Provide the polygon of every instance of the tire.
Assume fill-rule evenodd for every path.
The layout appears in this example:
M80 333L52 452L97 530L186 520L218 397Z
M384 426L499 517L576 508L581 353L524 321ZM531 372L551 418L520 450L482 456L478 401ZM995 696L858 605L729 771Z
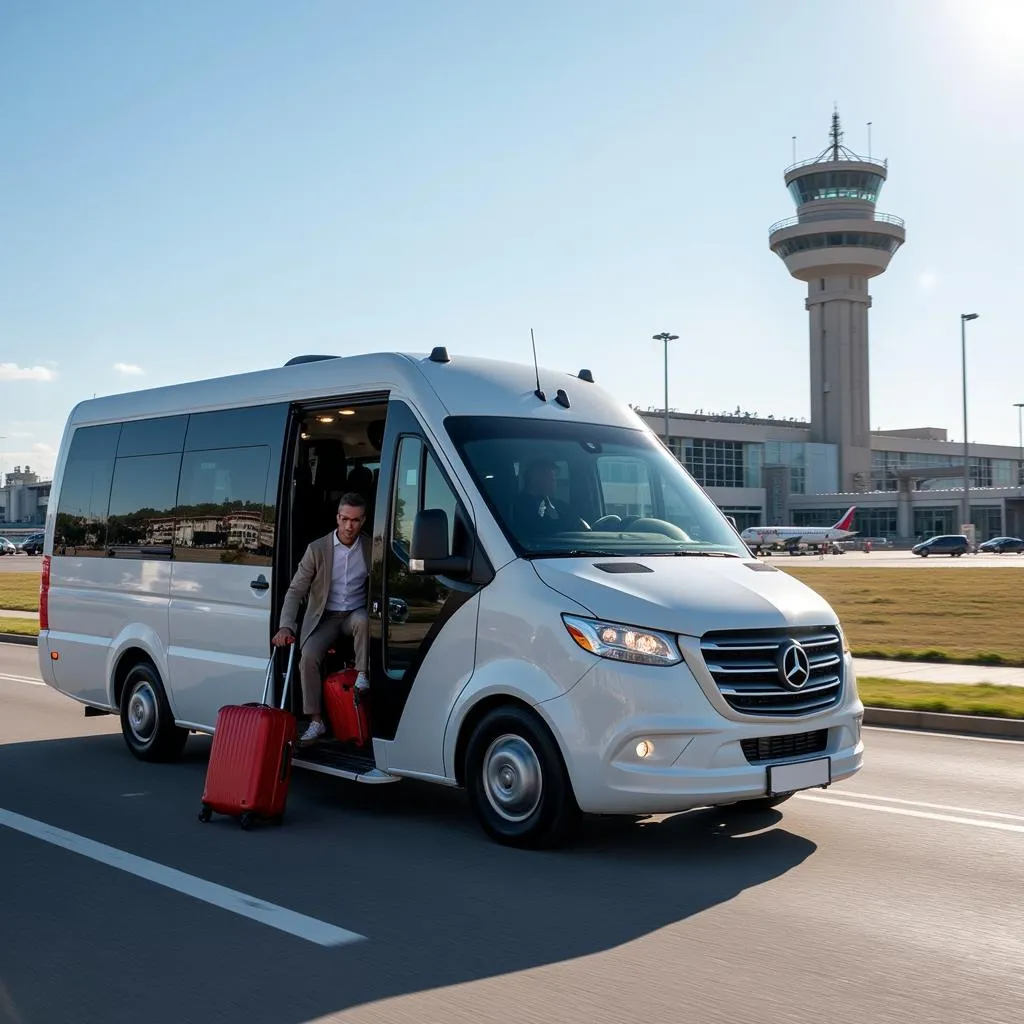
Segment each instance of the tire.
M472 807L483 829L493 841L503 845L537 849L561 845L575 832L582 817L572 791L570 780L558 747L545 726L531 713L520 707L506 706L490 711L475 728L467 746L465 769L466 787Z
M159 675L151 662L140 662L131 669L126 679L120 703L120 718L123 737L131 753L140 760L148 762L163 762L176 760L182 753L190 731L174 726L173 717Z

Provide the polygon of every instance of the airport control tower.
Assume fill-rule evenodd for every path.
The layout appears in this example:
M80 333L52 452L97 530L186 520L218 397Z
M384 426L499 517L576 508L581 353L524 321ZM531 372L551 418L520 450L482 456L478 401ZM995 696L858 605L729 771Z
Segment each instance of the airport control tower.
M840 491L859 491L869 487L871 466L869 396L868 310L871 304L867 281L885 271L893 254L905 240L904 222L898 217L875 212L875 204L887 174L887 163L857 156L843 145L838 111L833 114L829 146L814 159L795 164L785 171L785 182L797 206L797 216L771 226L769 246L785 263L791 275L807 283L810 332L811 426L813 441L838 445Z

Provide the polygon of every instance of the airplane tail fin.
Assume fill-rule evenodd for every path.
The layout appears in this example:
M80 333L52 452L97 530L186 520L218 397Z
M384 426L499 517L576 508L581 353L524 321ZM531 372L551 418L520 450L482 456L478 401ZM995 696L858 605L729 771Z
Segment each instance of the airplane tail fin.
M850 530L852 525L856 506L851 506L844 514L834 525L831 529L844 530Z

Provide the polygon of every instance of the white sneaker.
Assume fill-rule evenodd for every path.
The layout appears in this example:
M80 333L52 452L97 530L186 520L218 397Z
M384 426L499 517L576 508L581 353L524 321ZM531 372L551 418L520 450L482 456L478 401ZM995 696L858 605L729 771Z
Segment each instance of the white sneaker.
M314 742L323 736L326 732L326 727L322 721L311 721L306 730L300 738L299 743L304 744Z
M369 681L365 674L361 672L358 675L355 684L355 689L360 690L365 690L369 688Z

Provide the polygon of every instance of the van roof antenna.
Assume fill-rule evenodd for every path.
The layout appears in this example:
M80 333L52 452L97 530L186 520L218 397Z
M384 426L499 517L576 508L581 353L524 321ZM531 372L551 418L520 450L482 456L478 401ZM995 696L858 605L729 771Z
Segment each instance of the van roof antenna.
M537 360L536 348L533 328L531 328L531 342L533 349L533 356L535 368L536 382L536 389L534 393L541 401L546 401L546 396L540 386L539 375L539 366Z

